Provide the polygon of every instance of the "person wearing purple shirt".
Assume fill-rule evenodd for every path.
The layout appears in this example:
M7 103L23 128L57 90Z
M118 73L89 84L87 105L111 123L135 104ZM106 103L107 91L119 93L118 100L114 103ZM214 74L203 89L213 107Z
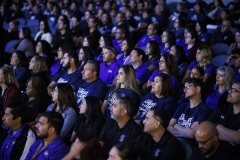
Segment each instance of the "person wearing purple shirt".
M168 130L169 131L176 137L183 137L193 139L194 137L195 128L203 121L207 119L210 113L210 109L202 102L202 97L201 97L203 85L202 81L200 79L190 78L185 81L184 93L185 91L185 98L189 99L189 102L184 103L183 105L179 106L171 119L169 123Z
M74 86L78 80L81 80L81 75L79 71L77 69L78 57L76 53L73 51L69 50L65 52L63 58L63 63L62 65L65 70L59 73L54 79L48 86L48 94L51 95L56 85L56 84L61 83L68 83Z
M148 69L151 71L149 72L153 72L159 68L159 66L158 61L160 56L159 45L156 41L152 40L148 42L146 47L146 51L147 59L148 59L146 63L148 63Z
M204 78L203 81L205 83L209 83L214 84L214 80L213 80L215 76L215 68L211 63L212 56L212 52L209 46L203 44L198 47L196 55L196 61L194 61L190 63L183 79L182 82L183 84L185 79L190 77L190 74L191 70L197 66L199 66L203 68L205 72Z
M108 47L108 46L103 49L103 61L100 65L100 78L106 85L111 86L113 83L114 78L115 78L118 73L119 65L116 60L116 49L112 47Z
M64 142L60 136L59 134L60 134L64 121L64 120L61 114L53 111L54 112L44 112L39 119L37 124L36 125L36 133L40 139L34 142L32 146L30 148L25 160L36 159L34 160L53 159L58 160L62 158L69 152L69 148Z
M76 98L77 106L79 107L84 97L85 98L87 96L93 96L99 99L99 101L103 102L104 99L108 89L106 85L99 77L99 63L93 60L89 60L84 67L82 73L82 80L78 82L74 89L74 90L76 94Z
M149 69L148 70L148 66L147 63L144 63L145 58L146 60L146 56L142 49L136 48L135 48L131 51L130 56L130 62L135 70L137 81L139 85L142 85L147 82L148 79L151 75L151 73Z
M172 29L172 31L175 35L177 44L179 40L180 41L182 39L184 39L184 32L185 20L183 18L179 17L177 18L176 18L174 22L174 27L173 25L174 29Z
M227 99L228 91L231 87L234 81L235 74L233 69L231 67L227 66L223 66L223 67L218 68L216 73L216 84L214 87L212 92L207 96L206 100L206 104L211 110L215 110L218 106L220 104L222 105L227 103Z
M163 73L165 73L171 76L172 82L172 87L174 95L177 93L180 88L180 83L177 77L178 73L178 70L176 62L174 56L170 54L163 54L161 58L160 57L159 66L159 70L154 71L150 77L149 76L148 82L143 86L147 89L152 86L152 82L153 82L156 75Z
M60 46L57 51L57 58L55 62L54 61L50 69L50 76L54 77L58 74L63 70L62 65L63 57L65 52L68 50L69 46L65 44L64 44L60 45Z
M164 73L160 73L162 74L158 74L154 79L154 81L152 84L151 94L148 94L142 98L139 108L138 114L136 118L136 120L140 120L140 121L144 120L147 113L151 108L156 108L154 107L165 109L168 113L168 114L172 116L174 113L177 107L177 103L175 99L172 96L172 86L171 77L168 75Z
M186 44L184 48L185 53L188 64L195 60L196 60L196 52L197 48L198 36L196 31L194 30L190 30L186 33L185 38L185 44Z
M202 22L197 22L195 27L198 34L198 40L201 42L206 43L206 44L210 42L210 36L208 32L207 31L206 24L205 24Z
M159 44L161 43L161 39L160 36L157 35L157 25L152 23L150 25L149 23L147 30L147 34L143 35L143 37L137 42L136 47L141 48L145 50L145 48L148 42L152 40L154 40L158 42Z
M116 30L115 35L115 39L112 40L113 45L117 52L118 55L121 51L121 45L123 41L126 36L126 30L124 28L118 27Z
M160 46L160 53L161 55L165 54L169 54L169 50L170 51L172 46L176 44L176 40L175 36L173 32L169 30L165 30L165 32L164 30L161 36L162 42L162 44Z
M36 138L33 131L32 131L27 123L27 119L26 108L18 104L10 104L5 110L5 114L2 119L4 124L5 124L8 129L4 130L4 132L0 134L0 159L3 160L19 160L25 159L26 155L27 154L29 149L36 139Z
M131 39L124 39L121 45L121 53L117 55L116 60L117 58L117 61L120 66L123 65L130 64L129 59L129 55L131 51L133 46L132 41Z

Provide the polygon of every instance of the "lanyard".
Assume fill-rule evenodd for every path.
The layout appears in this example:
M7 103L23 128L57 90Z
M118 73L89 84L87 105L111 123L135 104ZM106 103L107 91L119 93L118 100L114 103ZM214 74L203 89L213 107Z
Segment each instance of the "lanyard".
M32 158L30 159L32 160L36 160L37 156L47 147L44 147L44 143L40 143Z

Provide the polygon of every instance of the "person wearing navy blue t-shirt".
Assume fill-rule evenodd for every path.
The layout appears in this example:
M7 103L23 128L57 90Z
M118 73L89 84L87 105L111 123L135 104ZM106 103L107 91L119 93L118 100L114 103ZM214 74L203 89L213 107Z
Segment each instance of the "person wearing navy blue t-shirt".
M189 102L184 103L183 105L179 106L171 119L169 124L168 129L175 137L182 137L186 138L193 139L194 137L195 128L203 121L207 119L210 113L210 109L202 102L201 92L202 92L203 85L201 79L190 78L186 80L184 90L185 94L185 98L189 99Z
M56 84L61 83L68 83L72 85L73 86L75 86L77 82L78 81L82 79L81 76L80 72L77 70L78 56L74 51L69 50L65 52L63 58L63 62L62 66L66 69L64 70L57 75L54 79L48 86L48 94L51 95L56 85Z
M164 73L161 73L155 77L153 83L152 82L152 87L151 94L148 94L142 98L139 108L138 114L136 118L136 120L144 120L145 117L147 113L151 108L156 108L154 107L165 109L168 113L168 114L172 116L174 113L177 107L177 103L175 99L172 96L172 85L171 76L168 75Z
M133 67L129 65L125 65L121 66L118 72L118 74L116 78L116 85L110 88L108 92L105 97L105 99L102 105L102 113L107 117L105 118L110 118L110 109L117 96L126 96L130 97L133 101L135 114L137 113L139 104L140 103L141 93L140 93L136 78L136 76Z
M79 107L83 99L87 96L94 96L98 98L99 100L99 101L103 102L104 99L108 89L106 85L99 77L99 63L93 60L89 60L85 65L82 72L82 80L77 83L75 88L74 89L74 90L76 94L76 98L77 106Z

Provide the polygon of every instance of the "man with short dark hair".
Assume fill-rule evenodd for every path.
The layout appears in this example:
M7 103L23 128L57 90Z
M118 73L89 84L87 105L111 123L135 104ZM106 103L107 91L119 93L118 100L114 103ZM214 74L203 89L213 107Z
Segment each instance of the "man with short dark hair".
M117 50L117 54L119 54L121 51L121 45L123 41L126 37L126 30L122 27L118 27L114 33L115 35L115 39L112 40L113 45L116 50Z
M235 49L237 50L232 50L231 55L229 55L229 56L224 65L224 66L229 65L230 62L233 61L233 65L230 66L234 69L235 73L235 79L236 81L240 80L240 49Z
M114 102L114 103L110 109L111 111L111 118L113 119L108 119L108 120L103 128L99 138L100 143L103 148L104 155L107 157L110 150L113 146L117 144L122 142L126 142L132 144L134 144L136 139L141 133L141 129L138 125L133 119L132 117L136 114L134 106L132 100L128 97L120 97L118 96Z
M103 61L100 65L100 79L108 86L112 86L114 79L117 76L119 68L120 67L116 60L117 53L115 48L113 47L108 46L104 48L103 51L102 58L103 56Z
M129 60L134 69L136 73L136 75L137 81L139 85L142 85L147 82L147 81L151 75L151 73L149 69L148 70L148 66L145 62L144 64L144 60L146 59L146 56L143 50L138 48L133 48L129 56Z
M27 153L30 147L34 142L36 138L33 132L29 127L27 123L27 117L26 108L16 104L11 104L5 109L5 113L2 119L7 127L9 128L0 138L0 146L1 144L0 153L0 159L5 160L19 160L25 159Z
M69 148L64 142L60 136L60 134L64 121L64 120L61 114L53 111L54 112L44 112L39 119L38 123L36 125L36 132L37 136L42 139L40 139L34 142L29 151L25 160L29 160L32 159L36 160L49 159L54 159L59 160L65 156L69 151Z
M184 94L185 92L185 98L189 100L189 101L178 107L172 118L169 123L168 130L176 137L183 137L192 139L194 138L195 128L203 121L207 119L210 113L210 109L206 106L202 100L202 95L201 97L203 86L203 82L199 79L194 78L190 78L185 81Z
M141 159L146 160L146 159L151 160L168 159L175 160L173 159L183 160L184 158L184 152L181 146L181 145L176 138L167 131L167 128L170 118L169 114L165 110L157 108L151 108L147 113L146 117L143 122L145 135L144 133L136 142L136 146L138 149L141 156Z
M221 105L214 111L209 119L209 120L215 124L219 134L219 139L223 141L228 142L229 145L235 153L236 160L237 159L239 159L240 155L240 105L240 81L235 81L228 93L227 102L230 104Z
M147 30L147 34L143 35L139 41L137 42L136 47L140 48L144 50L146 49L146 46L149 41L153 40L156 41L160 46L161 41L161 37L157 35L158 29L158 24L157 24L152 23L148 25Z
M74 89L76 96L77 105L78 107L80 106L83 99L87 96L94 96L98 98L99 100L99 101L103 102L104 99L108 89L106 85L99 77L100 66L98 62L93 60L89 60L84 66L82 72L82 80L78 82Z
M74 51L69 50L64 53L62 67L66 70L64 70L57 75L54 79L48 86L48 93L50 96L56 86L56 84L61 83L68 83L73 86L75 86L78 80L81 80L81 75L79 71L77 69L78 57L75 51Z

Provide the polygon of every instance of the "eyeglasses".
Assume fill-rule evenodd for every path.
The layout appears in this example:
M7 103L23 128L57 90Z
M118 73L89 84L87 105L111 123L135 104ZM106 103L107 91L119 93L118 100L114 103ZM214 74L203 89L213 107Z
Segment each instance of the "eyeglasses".
M188 85L183 87L185 88L183 89L190 89L191 86L195 86L193 85Z
M239 91L234 88L232 88L228 90L232 93L240 93L240 91Z
M213 134L210 138L205 141L200 142L199 140L198 143L199 144L200 144L204 145L212 139L214 135Z
M163 60L159 60L159 63L165 63L165 61Z

